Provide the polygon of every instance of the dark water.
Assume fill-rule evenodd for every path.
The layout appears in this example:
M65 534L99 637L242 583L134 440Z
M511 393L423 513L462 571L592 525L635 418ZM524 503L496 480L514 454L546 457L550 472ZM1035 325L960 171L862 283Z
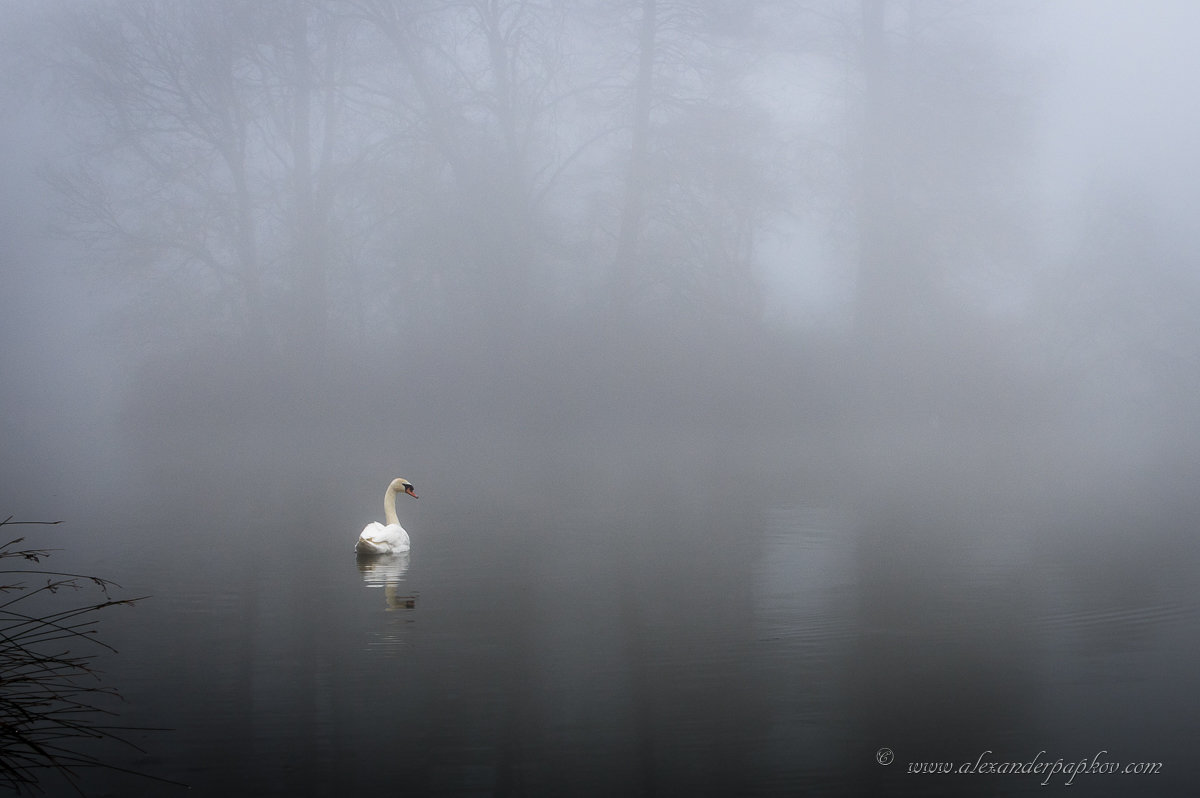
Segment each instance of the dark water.
M446 508L447 501L424 497L406 516L414 547L407 558L364 562L350 550L360 523L316 513L289 517L230 512L104 530L62 555L61 565L81 565L121 581L126 595L152 595L137 607L112 609L101 630L121 653L101 660L108 681L125 695L120 723L172 730L128 733L145 751L119 750L107 754L114 764L188 784L191 791L134 777L90 773L83 781L92 795L848 795L1185 795L1200 775L1193 753L1200 743L1197 555L1188 520L1112 515L1036 518L1030 511L954 511L903 504L863 509L633 498L617 506ZM915 763L977 763L1028 764L1028 773L915 774ZM1145 775L1102 772L1148 762ZM1084 759L1092 772L1069 774Z

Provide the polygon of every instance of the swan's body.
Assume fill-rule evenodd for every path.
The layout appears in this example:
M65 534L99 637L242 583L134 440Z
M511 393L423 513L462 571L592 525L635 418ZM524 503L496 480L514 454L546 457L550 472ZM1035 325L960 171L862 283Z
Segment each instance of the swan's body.
M405 529L399 523L390 523L386 525L376 522L372 522L365 527L355 545L355 552L362 554L370 554L377 555L407 552L410 547L410 539Z
M355 545L355 552L362 554L395 554L409 551L410 541L408 534L398 522L395 506L396 493L403 492L417 499L412 485L406 479L395 479L389 485L385 494L385 525L373 521L363 529Z

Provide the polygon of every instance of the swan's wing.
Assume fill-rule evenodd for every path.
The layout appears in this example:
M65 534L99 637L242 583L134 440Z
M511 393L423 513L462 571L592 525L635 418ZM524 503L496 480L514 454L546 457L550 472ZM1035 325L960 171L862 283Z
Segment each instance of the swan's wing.
M407 532L398 523L385 526L377 522L373 522L365 527L356 544L355 548L357 552L374 554L387 553L395 553L407 551L411 545Z
M409 550L410 542L409 536L402 526L398 524L392 524L385 527L382 532L383 537L395 552L405 551Z
M385 527L377 522L373 522L364 527L355 545L355 552L373 554L386 553L390 548L386 542Z
M385 533L386 527L382 524L378 522L371 522L365 526L360 535L360 539L370 539L377 540L381 539Z

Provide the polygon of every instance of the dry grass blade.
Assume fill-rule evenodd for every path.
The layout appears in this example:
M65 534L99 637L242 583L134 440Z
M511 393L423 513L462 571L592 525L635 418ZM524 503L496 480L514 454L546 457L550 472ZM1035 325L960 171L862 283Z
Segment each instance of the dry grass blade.
M116 651L97 637L98 613L112 606L133 604L142 599L113 599L108 592L116 583L89 575L44 570L31 566L50 556L52 550L19 548L25 539L18 537L0 546L0 560L16 561L17 567L0 570L0 646L0 786L18 793L27 790L40 792L39 777L51 771L61 774L81 795L80 773L95 768L132 772L107 763L85 749L97 741L140 749L121 734L136 730L101 722L116 715L111 705L121 697L114 688L104 686L93 665L94 655L77 653L79 646ZM61 591L75 592L89 588L100 590L104 600L64 609L45 609ZM9 515L0 525L58 522L14 522ZM39 587L25 584L31 578L46 580Z

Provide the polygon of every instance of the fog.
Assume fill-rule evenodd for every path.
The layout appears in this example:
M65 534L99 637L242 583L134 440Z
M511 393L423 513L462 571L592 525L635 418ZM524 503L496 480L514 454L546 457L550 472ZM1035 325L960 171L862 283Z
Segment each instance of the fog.
M860 4L582 3L305 3L263 10L228 2L8 4L4 142L4 508L21 516L64 517L112 494L236 490L281 483L353 507L397 469L445 496L524 500L668 488L699 502L716 483L771 501L905 496L1087 507L1094 500L1186 501L1196 467L1196 155L1191 3L1156 3L904 4Z
M0 517L60 521L49 542L111 564L163 532L197 536L180 545L239 571L227 531L288 526L298 547L348 544L393 476L410 478L423 498L406 509L416 530L474 529L463 541L544 587L558 578L557 520L590 514L625 552L593 562L595 581L662 598L694 589L717 605L744 585L760 551L753 537L698 541L728 559L713 582L658 568L712 527L759 529L772 508L811 506L851 516L864 617L886 626L893 608L945 598L921 579L952 583L964 550L991 556L1006 544L945 519L1012 516L1056 552L1087 544L1081 567L1147 588L1189 540L1200 468L1200 234L1198 6L1186 0L995 2L631 0L624 2L302 0L7 2L0 11L0 336ZM900 553L886 545L896 529L917 530ZM508 590L503 567L478 593ZM1131 558L1130 533L1155 544ZM860 646L869 658L890 653L879 641ZM904 701L861 690L862 703ZM1004 711L981 698L983 721Z

